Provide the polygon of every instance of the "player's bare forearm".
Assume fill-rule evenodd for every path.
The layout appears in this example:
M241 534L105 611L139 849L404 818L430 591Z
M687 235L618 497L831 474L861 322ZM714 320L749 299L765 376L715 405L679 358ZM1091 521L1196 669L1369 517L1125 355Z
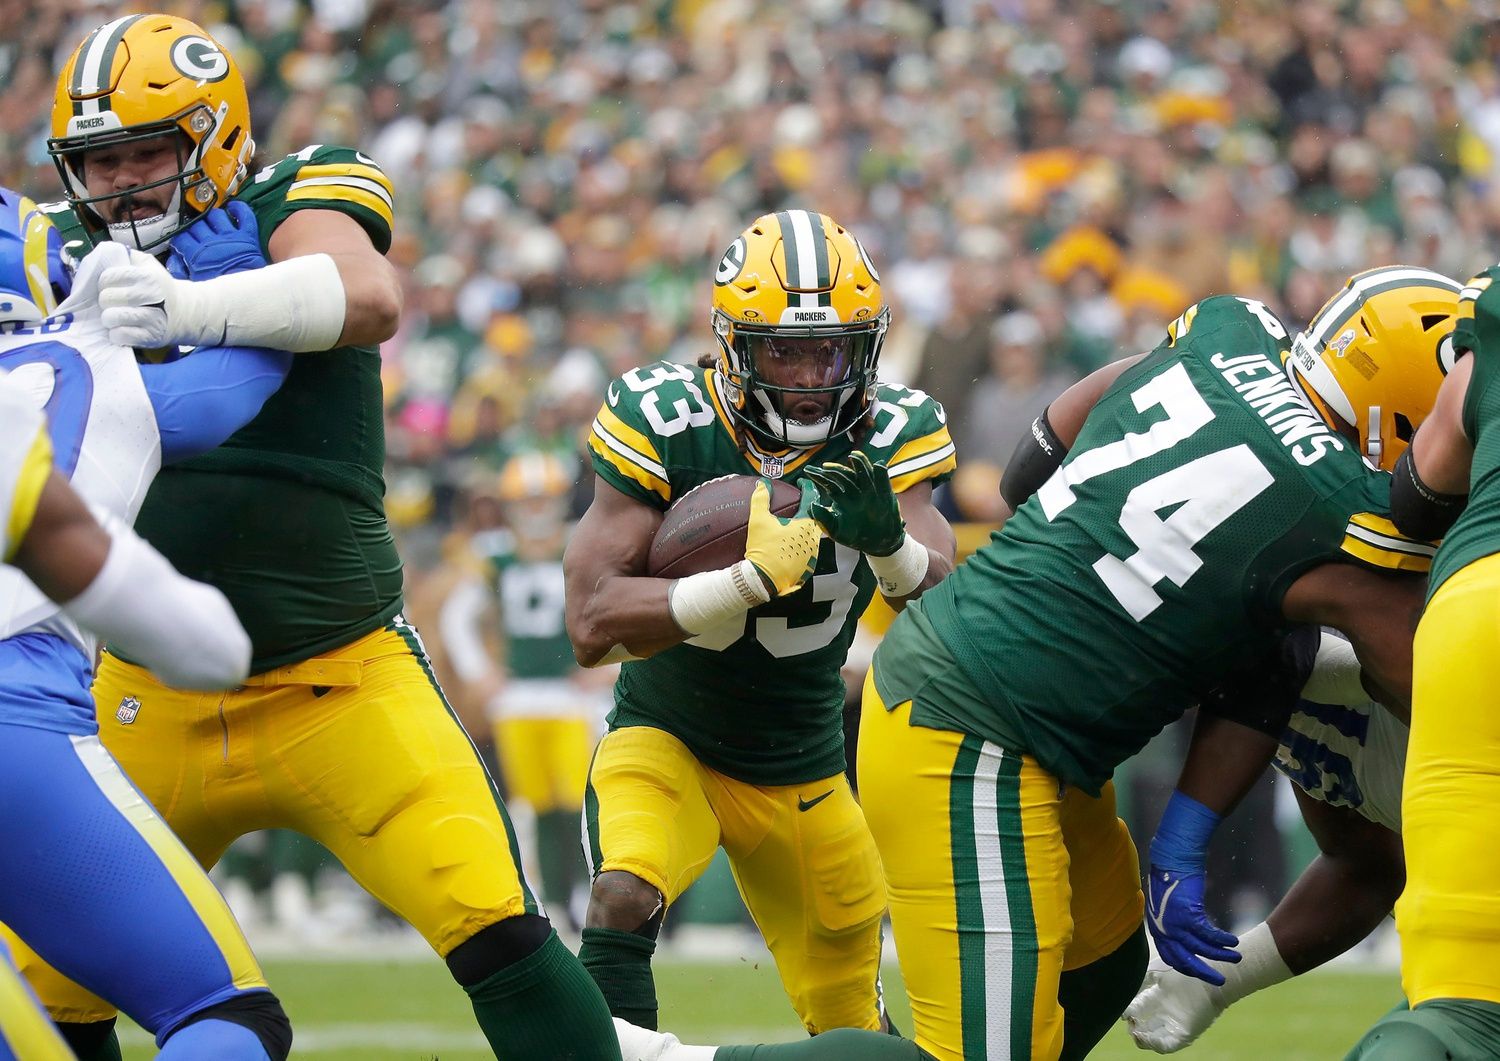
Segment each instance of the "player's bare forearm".
M1280 955L1294 973L1300 974L1327 962L1361 942L1387 917L1406 880L1400 837L1386 828L1368 820L1350 808L1328 806L1298 789L1296 794L1306 822L1320 846L1319 856L1307 867L1267 920Z
M268 244L270 260L277 261L308 254L328 254L338 268L346 304L343 329L337 345L374 345L389 339L399 326L404 299L397 271L374 246L365 230L349 216L330 210L302 210L294 213L273 231Z
M1347 635L1365 673L1367 684L1380 691L1379 701L1401 720L1409 721L1412 674L1412 643L1425 596L1426 580L1420 577L1383 575L1342 562L1318 567L1298 578L1283 599L1283 613L1288 619L1335 627Z
M1177 786L1178 790L1201 803L1222 817L1230 813L1265 771L1275 753L1277 738L1242 724L1200 710L1197 718L1189 750Z
M563 561L566 583L566 626L579 665L590 667L618 659L618 649L641 659L678 643L688 637L672 619L667 596L672 580L645 576L647 555L663 514L621 493L603 479L596 478L595 497L571 538Z
M673 580L627 575L605 575L597 582L576 624L570 621L569 628L578 662L587 667L618 661L619 655L612 655L617 646L635 658L646 658L682 642L689 636L672 619L669 604L669 591Z
M109 535L98 523L66 480L57 471L52 471L43 487L32 521L11 562L29 577L39 590L56 602L67 603L85 590L103 567L111 547Z

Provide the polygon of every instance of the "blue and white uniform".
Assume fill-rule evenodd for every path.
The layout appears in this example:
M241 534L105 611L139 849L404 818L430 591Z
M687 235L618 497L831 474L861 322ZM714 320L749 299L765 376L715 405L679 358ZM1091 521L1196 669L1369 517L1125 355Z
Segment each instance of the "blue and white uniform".
M264 978L229 910L204 872L99 743L91 693L94 642L15 569L0 568L0 919L49 964L110 1001L157 1036L162 1058L200 1056L209 1035L225 1036L209 1052L235 1060L267 1057L255 1035L221 1021L203 1021L173 1035L190 1017L234 996L268 990ZM292 355L252 349L202 349L166 365L138 365L133 350L111 344L98 320L96 276L125 252L109 243L82 262L70 295L44 320L3 320L8 304L0 305L0 368L8 372L7 389L24 391L46 415L55 466L100 517L132 522L159 466L215 447L252 418L285 377ZM24 198L18 225L14 203L0 192L0 293L17 287L14 243L31 243Z
M1311 675L1303 687L1301 697L1281 738L1272 764L1312 797L1333 806L1349 807L1370 821L1401 832L1401 795L1409 727L1366 693L1360 682L1360 667L1350 643L1337 632L1324 629Z

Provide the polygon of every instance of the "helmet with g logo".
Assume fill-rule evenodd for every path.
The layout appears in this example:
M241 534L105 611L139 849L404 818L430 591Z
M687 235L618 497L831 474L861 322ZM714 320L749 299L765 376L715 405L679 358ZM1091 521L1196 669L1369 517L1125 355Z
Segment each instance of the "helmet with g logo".
M863 419L875 389L879 357L890 318L877 273L857 238L828 216L803 210L788 210L760 217L734 241L719 262L714 276L712 322L719 346L717 363L735 420L766 441L781 447L809 448L848 433Z
M160 245L194 221L202 213L225 202L243 182L254 150L246 85L230 54L199 25L174 15L124 15L91 31L64 65L56 89L48 148L62 177L71 204L91 229L106 230L111 238L146 250ZM172 135L177 138L179 166L174 174L144 186L90 196L84 179L88 153ZM141 220L112 220L111 201L149 189L172 185L172 202L163 215Z
M1455 361L1451 335L1458 318L1461 284L1442 274L1421 267L1389 266L1358 273L1317 312L1304 331L1295 337L1287 364L1289 374L1326 423L1358 439L1362 454L1374 465L1390 471L1432 409L1439 386Z

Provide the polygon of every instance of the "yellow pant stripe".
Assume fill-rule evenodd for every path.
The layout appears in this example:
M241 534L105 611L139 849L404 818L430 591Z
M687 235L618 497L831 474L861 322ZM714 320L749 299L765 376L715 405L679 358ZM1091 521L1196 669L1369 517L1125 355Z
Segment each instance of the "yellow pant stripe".
M13 1058L17 1061L73 1061L74 1056L23 981L7 961L0 957L0 1058Z
M70 740L81 763L99 788L160 859L221 951L235 987L243 989L268 987L259 966L228 907L199 864L128 780L96 736L72 736Z
M37 509L42 491L51 474L53 463L53 450L46 428L43 424L38 429L18 472L10 507L8 523L5 532L6 554L3 559L8 562L19 548L29 530Z

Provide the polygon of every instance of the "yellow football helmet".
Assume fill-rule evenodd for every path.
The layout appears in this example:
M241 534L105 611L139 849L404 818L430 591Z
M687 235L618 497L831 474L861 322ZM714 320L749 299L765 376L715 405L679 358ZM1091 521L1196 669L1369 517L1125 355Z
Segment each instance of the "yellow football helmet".
M1351 438L1357 437L1362 454L1375 466L1389 471L1432 409L1438 388L1455 360L1450 336L1457 321L1460 284L1437 272L1418 267L1389 266L1358 273L1318 311L1306 329L1294 338L1288 364L1288 374L1325 421Z
M498 477L497 494L505 509L507 523L518 538L535 539L550 539L560 532L568 514L568 496L573 484L573 477L564 461L554 454L546 451L526 451L511 457L504 464Z
M773 445L807 449L850 432L862 420L874 396L879 358L889 320L889 310L881 294L879 276L858 239L831 218L804 210L788 210L761 216L734 241L719 262L714 279L712 323L719 345L717 364L732 414L742 425Z
M243 183L254 150L246 85L231 55L202 28L187 19L161 14L120 16L89 33L63 67L56 88L48 149L61 175L70 202L90 229L108 232L110 238L147 250L160 245L208 210L225 202ZM125 191L89 196L83 175L88 151L180 133L179 170L168 178ZM166 185L175 185L172 203L164 214L152 218L111 223L97 208L100 203Z

